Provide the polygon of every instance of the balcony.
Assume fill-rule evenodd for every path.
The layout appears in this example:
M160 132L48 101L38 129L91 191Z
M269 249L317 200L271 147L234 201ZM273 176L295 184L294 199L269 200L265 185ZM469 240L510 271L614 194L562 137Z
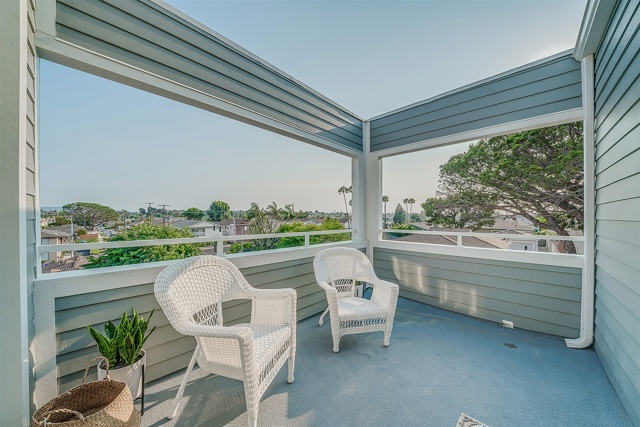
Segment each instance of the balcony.
M350 240L311 246L311 233L302 234L303 247L231 255L223 253L226 237L186 239L178 243L217 242L217 255L230 257L252 285L261 288L295 288L298 296L298 352L295 384L286 385L282 371L262 399L259 416L261 425L414 425L453 426L463 412L490 426L551 425L640 426L640 318L638 204L638 121L637 62L640 40L637 25L640 10L632 1L606 2L589 1L575 50L556 55L366 121L199 23L157 0L110 2L63 0L7 2L0 17L0 60L9 78L0 79L3 145L0 160L0 193L3 197L0 233L2 371L1 425L26 425L32 412L53 397L79 383L85 366L98 353L85 326L100 327L134 306L143 316L158 306L153 294L153 280L172 261L45 274L40 269L41 253L78 248L73 245L40 245L38 180L37 58L45 58L348 156L352 166L353 223ZM381 218L381 162L384 157L577 120L584 121L584 237L543 237L517 245L518 236L475 236L454 232L405 232L419 236L440 236L441 244L385 239ZM329 327L317 328L318 315L326 308L326 298L313 277L312 258L322 247L341 244L366 252L380 277L400 284L401 297L390 348L383 348L378 334L346 336L337 355L331 351ZM224 378L203 376L198 370L187 388L178 419L163 419L196 343L176 332L159 310L153 319L158 328L146 345L148 392L144 425L246 425L242 384ZM247 301L224 305L226 324L246 322L250 313ZM578 242L579 254L553 254L551 240ZM85 244L84 249L124 247L132 242ZM529 243L537 247L542 239L547 253L528 252ZM490 243L503 237L515 251Z
M562 336L579 336L580 290L580 268L463 258L415 252L415 244L408 249L374 248L374 266L380 276L400 284L401 295L390 348L383 348L380 333L345 336L339 354L333 354L329 326L317 327L318 316L326 306L325 296L313 276L312 255L322 248L337 244L365 249L362 244L350 241L229 256L252 285L260 288L293 287L298 292L298 351L295 384L286 385L285 371L280 372L260 404L259 421L265 425L311 426L316 425L378 425L454 425L463 412L490 426L513 425L519 420L542 425L571 425L578 421L600 426L632 426L593 349L580 350L568 349ZM48 274L35 282L37 353L47 352L52 364L41 367L41 378L36 384L36 395L44 390L62 392L79 383L84 365L97 354L85 327L89 324L98 327L134 306L144 315L157 307L151 284L167 262ZM242 383L222 377L206 376L196 369L186 390L179 414L173 421L165 418L196 342L190 337L183 337L173 330L161 312L157 312L154 323L159 327L147 344L148 366L147 408L142 425L246 425L246 411ZM247 322L250 310L247 302L224 306L225 324ZM502 319L514 322L516 329L501 327ZM47 327L48 322L55 323L55 331Z
M351 335L342 339L340 353L331 352L332 343L328 326L318 327L316 315L298 323L299 351L296 364L296 383L286 384L286 369L279 373L261 402L258 420L264 425L293 426L322 426L339 425L362 426L455 426L462 412L490 426L541 425L550 426L591 425L617 427L632 426L610 385L594 351L574 351L566 347L561 339L542 334L510 329L405 299L399 299L391 344L387 349L382 346L382 334ZM175 420L164 419L181 378L177 373L151 383L148 388L149 408L143 419L144 426L202 425L215 426L246 426L246 413L242 383L222 377L205 376L197 370L186 390L184 400Z

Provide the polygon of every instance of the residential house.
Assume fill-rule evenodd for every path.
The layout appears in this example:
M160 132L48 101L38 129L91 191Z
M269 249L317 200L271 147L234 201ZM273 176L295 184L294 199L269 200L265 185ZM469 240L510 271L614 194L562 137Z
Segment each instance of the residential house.
M46 245L55 245L66 244L71 241L71 235L67 232L55 229L42 229L40 235L41 233L41 244ZM41 253L41 258L42 262L54 262L59 261L62 257L63 251L58 251L56 252L45 252Z
M195 237L216 237L222 235L220 230L216 230L216 224L207 221L191 220L176 220L178 221L171 222L170 225L175 228L186 228L190 229Z

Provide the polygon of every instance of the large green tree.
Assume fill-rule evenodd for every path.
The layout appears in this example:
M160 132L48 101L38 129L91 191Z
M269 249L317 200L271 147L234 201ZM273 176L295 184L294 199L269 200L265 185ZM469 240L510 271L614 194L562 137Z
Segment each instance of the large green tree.
M89 257L85 268L92 268L142 263L181 259L202 254L198 244L175 244L168 245L106 249L99 257ZM148 222L142 222L112 237L109 241L122 241L168 239L194 237L190 229L178 229L170 226L154 225Z
M429 198L421 205L425 213L427 222L450 228L468 228L475 231L484 226L493 225L495 221L492 217L494 210L491 206L487 207L483 205L482 195L477 193L468 194L454 193L446 197L439 197Z
M189 220L200 220L205 216L205 212L195 207L192 207L183 211L181 215Z
M583 151L582 122L577 122L481 140L470 146L466 152L451 157L440 169L439 189L444 195L450 206L466 204L486 212L504 212L523 216L539 228L550 230L561 236L569 236L569 229L581 229L584 221ZM567 252L575 252L574 244L568 243L563 246ZM428 199L423 208L442 203ZM440 216L432 215L432 222L444 223Z
M89 229L93 230L95 226L104 223L117 220L119 218L119 214L113 209L107 206L95 203L83 202L75 202L63 206L63 210L66 216L70 217L75 224L80 224Z
M212 202L209 208L206 212L209 217L212 221L221 221L232 218L230 207L226 202L217 200Z

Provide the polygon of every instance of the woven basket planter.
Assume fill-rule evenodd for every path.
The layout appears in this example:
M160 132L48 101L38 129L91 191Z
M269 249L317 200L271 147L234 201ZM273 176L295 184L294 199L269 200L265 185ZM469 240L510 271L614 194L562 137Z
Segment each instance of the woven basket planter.
M88 365L81 385L75 387L50 401L35 412L31 420L31 427L140 427L141 417L139 413L133 406L133 400L128 386L124 383L111 380L108 376L106 380L86 383L86 377L89 367Z

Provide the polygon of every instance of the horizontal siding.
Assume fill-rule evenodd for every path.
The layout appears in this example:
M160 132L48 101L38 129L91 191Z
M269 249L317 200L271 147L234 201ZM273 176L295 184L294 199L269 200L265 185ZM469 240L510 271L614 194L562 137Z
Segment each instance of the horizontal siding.
M56 342L58 386L60 393L80 383L85 365L97 354L94 342L87 333L86 326L91 325L101 330L108 320L117 321L124 311L129 311L134 307L146 317L153 308L157 309L152 319L152 325L158 327L145 346L147 351L148 365L147 377L149 381L185 368L195 347L195 340L191 337L182 336L174 330L158 306L153 293L153 283L144 283L133 286L98 292L92 292L55 299L56 319ZM316 283L313 272L312 258L296 260L242 269L243 274L251 285L263 289L295 288L298 296L297 309L298 321L323 311L327 305L324 293ZM223 304L223 318L226 325L248 322L250 318L250 303L245 300L228 301Z
M514 322L515 327L567 337L579 336L580 311L581 270L577 268L544 266L504 261L483 260L376 248L374 252L374 268L380 277L400 284L400 293L404 297L476 317L497 322L506 320Z
M617 5L595 57L596 169L596 289L595 348L612 383L635 424L640 427L640 314L640 196L640 1L621 0Z
M371 150L376 151L455 134L581 107L581 83L580 64L572 58L570 54L553 57L546 61L480 83L399 111L371 121Z
M56 32L59 38L195 89L315 135L362 152L362 121L351 113L288 76L274 67L244 51L226 40L191 23L150 1L135 1L57 0Z

